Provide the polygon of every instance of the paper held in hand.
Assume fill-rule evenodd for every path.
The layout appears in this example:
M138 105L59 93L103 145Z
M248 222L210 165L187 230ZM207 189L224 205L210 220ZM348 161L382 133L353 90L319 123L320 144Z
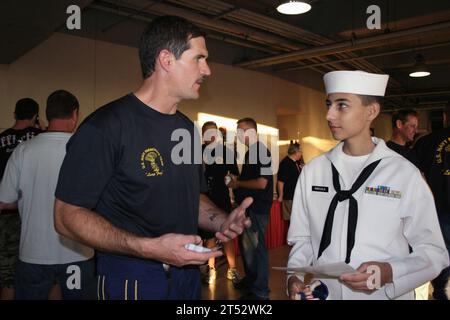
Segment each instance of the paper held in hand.
M281 271L286 271L286 273L313 274L311 275L319 276L337 278L344 274L353 274L358 273L354 268L343 262L337 262L339 263L323 264L325 265L302 267L295 268L277 267L273 267L273 269Z

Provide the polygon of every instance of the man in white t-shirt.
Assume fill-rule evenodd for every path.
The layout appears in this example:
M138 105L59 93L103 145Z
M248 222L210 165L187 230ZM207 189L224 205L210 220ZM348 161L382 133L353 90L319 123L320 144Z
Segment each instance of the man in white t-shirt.
M309 162L303 169L296 186L288 238L288 243L293 246L288 263L288 267L320 266L337 263L345 263L357 271L334 277L318 277L321 283L315 291L305 283L302 274L288 277L288 292L291 299L302 297L307 299L322 298L328 295L328 299L414 299L414 289L437 276L450 263L438 221L433 197L419 170L407 160L387 147L384 141L370 136L370 124L379 114L389 75L374 74L358 71L335 71L326 74L324 78L327 97L326 103L328 110L326 118L333 137L341 142L333 149Z
M53 214L54 196L60 168L66 152L66 145L77 125L79 104L75 96L65 90L58 90L51 94L47 100L46 115L49 122L48 130L32 140L24 142L17 147L11 156L7 164L3 179L0 185L0 208L17 202L22 222L19 257L16 275L16 299L47 299L50 290L56 281L60 284L63 299L90 299L96 297L91 293L95 292L93 249L85 246L58 234L54 229Z

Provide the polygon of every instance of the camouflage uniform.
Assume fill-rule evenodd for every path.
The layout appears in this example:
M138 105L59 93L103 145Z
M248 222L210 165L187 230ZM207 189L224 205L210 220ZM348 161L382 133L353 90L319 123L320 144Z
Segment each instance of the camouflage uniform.
M14 288L14 277L16 265L18 259L20 238L21 220L18 211L10 211L8 212L1 212L0 215L0 287L10 288Z

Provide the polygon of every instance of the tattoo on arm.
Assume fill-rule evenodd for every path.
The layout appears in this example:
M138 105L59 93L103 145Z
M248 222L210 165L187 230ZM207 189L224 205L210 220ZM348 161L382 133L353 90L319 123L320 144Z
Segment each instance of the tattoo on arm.
M226 220L227 216L222 210L215 206L213 202L203 195L200 196L199 224L200 228L210 231L215 232L219 230L221 224Z

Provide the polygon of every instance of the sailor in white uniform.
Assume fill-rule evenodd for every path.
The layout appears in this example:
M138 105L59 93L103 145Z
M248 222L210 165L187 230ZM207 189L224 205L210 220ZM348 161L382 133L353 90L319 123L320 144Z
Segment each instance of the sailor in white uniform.
M345 261L359 273L341 275L339 279L327 278L319 279L328 287L329 293L328 299L414 299L414 289L437 276L443 268L449 265L449 259L438 221L433 196L418 169L407 160L387 147L384 141L370 136L370 125L379 113L389 76L356 71L336 71L325 74L324 78L327 97L326 103L328 108L327 121L334 138L341 141L335 148L317 157L305 166L298 180L294 197L291 222L288 234L288 243L293 246L289 258L288 267L315 266ZM301 292L309 290L304 283L302 274L288 277L288 294L293 300Z

